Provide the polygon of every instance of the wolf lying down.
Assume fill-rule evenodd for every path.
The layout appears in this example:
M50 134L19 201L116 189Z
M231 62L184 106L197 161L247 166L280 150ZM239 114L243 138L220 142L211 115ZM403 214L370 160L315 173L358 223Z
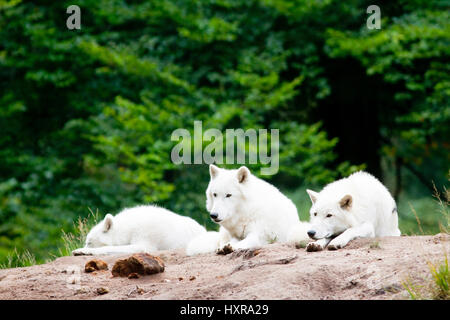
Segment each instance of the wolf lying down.
M307 191L312 202L310 213L310 222L301 222L295 205L275 187L267 182L252 175L249 169L244 166L236 170L226 170L210 164L210 182L206 191L206 207L212 220L220 225L219 232L207 232L205 228L192 219L153 205L141 206L125 209L114 217L110 213L87 234L85 247L73 251L73 255L94 255L145 252L185 248L187 255L221 251L225 247L236 249L244 249L256 247L275 242L297 242L309 239L316 240L307 244L307 251L319 251L327 247L331 250L342 248L351 240L360 237L399 236L397 208L394 200L384 185L371 175L365 172L358 172L329 184L321 192Z
M150 205L125 209L115 216L107 214L103 220L91 229L86 238L85 247L73 251L72 255L92 255L115 254L144 252L149 253L159 250L166 250L184 248L188 242L197 236L206 233L206 229L191 218L179 215L163 208Z
M308 244L307 251L320 251L328 245L328 249L335 250L344 247L350 241L356 238L368 238L388 236L399 236L397 207L395 201L385 186L373 176L365 172L356 172L348 177L329 184L318 193L307 189L312 203L310 211L310 227L308 233L309 237L316 241Z

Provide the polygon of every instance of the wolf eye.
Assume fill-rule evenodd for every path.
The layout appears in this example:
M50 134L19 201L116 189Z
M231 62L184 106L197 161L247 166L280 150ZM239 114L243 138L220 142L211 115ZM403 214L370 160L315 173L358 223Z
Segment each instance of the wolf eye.
M213 193L213 196L216 197L218 195L215 193Z
M226 194L227 199L228 198L231 197L231 194Z
M332 214L327 214L326 218L327 216L327 218L332 217Z

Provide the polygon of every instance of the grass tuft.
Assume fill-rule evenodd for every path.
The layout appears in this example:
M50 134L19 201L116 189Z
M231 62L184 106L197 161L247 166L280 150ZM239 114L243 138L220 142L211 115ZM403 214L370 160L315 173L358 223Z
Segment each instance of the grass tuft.
M439 264L435 264L430 261L427 261L428 266L431 276L428 280L426 280L424 285L418 285L413 283L410 278L406 279L402 284L405 289L408 293L411 299L416 300L432 299L437 300L450 300L450 292L449 288L450 280L447 251L444 251L444 258L443 262ZM434 183L433 182L434 191L433 195L436 199L440 207L440 211L443 215L447 223L447 227L440 223L439 224L441 232L448 234L449 232L450 219L449 208L449 191L444 186L445 194L445 199L442 199ZM419 227L421 229L419 220L412 206L411 207L418 221Z
M449 209L450 197L450 193L444 185L445 197L446 198L442 200L440 192L438 191L436 186L433 181L433 190L434 188L433 197L435 198L439 205L440 211L447 223L446 227L441 223L439 223L439 227L441 232L448 234L449 234L450 228L450 213L448 207Z
M75 231L72 233L67 233L63 231L62 240L63 246L60 248L57 256L66 256L71 255L73 250L77 249L84 246L85 239L91 228L98 223L99 219L98 208L95 213L89 208L89 212L88 217L84 218L79 217L78 220L75 221L74 226Z
M424 285L420 285L416 284L409 278L405 280L402 284L412 300L450 300L450 292L449 288L450 280L450 276L448 264L448 258L446 253L445 257L443 262L439 264L434 264L429 261L427 262L431 274L431 278L426 281Z
M374 240L374 241L370 243L369 248L372 249L381 249L380 241L378 240Z
M11 268L22 267L31 266L36 264L36 259L34 255L30 252L27 250L22 251L24 252L18 252L16 248L14 248L14 251L7 256L6 261L5 263L0 264L0 269L6 269Z
M433 278L434 282L433 299L440 300L450 300L450 292L449 288L450 280L450 276L448 264L448 258L446 253L444 262L439 265L435 265L428 261L429 268Z

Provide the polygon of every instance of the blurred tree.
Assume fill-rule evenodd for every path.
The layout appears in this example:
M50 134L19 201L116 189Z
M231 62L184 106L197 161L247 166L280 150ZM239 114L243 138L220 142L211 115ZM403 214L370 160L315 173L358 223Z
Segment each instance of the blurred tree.
M404 167L411 172L433 193L433 181L437 182L441 191L445 182L450 160L449 146L450 130L450 17L449 4L441 1L398 1L404 12L400 17L394 17L389 13L397 11L398 7L389 7L384 11L383 32L363 28L357 31L343 31L329 28L325 50L331 58L345 59L354 58L362 66L365 73L359 72L357 76L362 81L350 81L359 84L357 90L361 99L360 104L365 111L355 115L367 121L370 116L374 125L373 135L364 135L368 145L375 146L380 156L384 154L394 158L397 181L396 196L401 192L401 171ZM357 118L352 115L354 108L345 113L348 123L355 123ZM336 101L346 103L345 97ZM364 83L364 78L371 80ZM345 109L348 104L339 109ZM372 125L366 124L366 128Z

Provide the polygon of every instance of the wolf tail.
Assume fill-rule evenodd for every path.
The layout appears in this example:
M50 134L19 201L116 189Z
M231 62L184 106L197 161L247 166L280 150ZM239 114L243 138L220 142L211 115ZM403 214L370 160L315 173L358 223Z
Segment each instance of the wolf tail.
M186 255L190 256L203 253L215 252L219 246L220 237L219 232L209 231L198 236L191 240L188 244L186 248Z
M310 224L308 222L304 222L300 221L300 222L296 224L291 227L288 233L288 237L287 241L289 242L293 242L297 243L307 241L311 240L310 239L307 233L309 229Z

